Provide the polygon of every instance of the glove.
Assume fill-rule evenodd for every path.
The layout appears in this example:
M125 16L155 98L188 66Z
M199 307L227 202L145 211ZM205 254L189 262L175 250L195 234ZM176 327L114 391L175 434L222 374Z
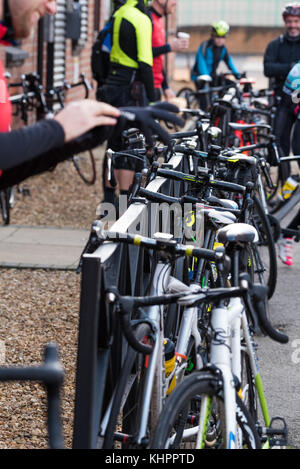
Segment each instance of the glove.
M159 138L164 144L168 145L171 139L167 131L160 126L155 120L159 120L177 125L181 127L184 125L184 121L176 115L179 111L178 107L165 101L163 102L159 102L146 107L125 107L119 108L121 115L117 125L119 133L127 126L136 127L140 129L144 135L148 144L151 144L151 136L155 133Z
M242 78L242 74L238 73L236 73L235 76L236 79L239 80Z

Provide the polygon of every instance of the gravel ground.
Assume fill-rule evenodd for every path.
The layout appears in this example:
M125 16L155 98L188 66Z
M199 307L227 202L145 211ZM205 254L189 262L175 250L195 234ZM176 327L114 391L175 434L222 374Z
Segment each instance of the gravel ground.
M1 290L0 305L1 322L0 329L0 365L28 365L39 364L43 360L44 346L49 342L54 341L58 344L61 362L65 372L62 401L62 409L65 446L71 449L72 437L74 394L80 290L80 276L72 272L37 270L0 269L0 286ZM55 170L29 179L19 186L30 188L30 196L25 196L15 191L15 205L11 213L11 224L37 226L71 227L88 229L95 218L96 208L101 199L101 164L104 148L100 147L95 153L98 171L96 185L88 186L82 182L70 161L58 165ZM40 384L26 383L1 383L0 388L0 449L39 449L48 447L46 420L46 396L43 388Z
M80 289L80 277L76 273L59 271L1 269L0 276L1 297L0 301L1 321L0 330L1 364L10 365L28 365L39 364L43 360L44 346L48 343L54 341L58 344L61 362L65 372L62 400L62 410L65 446L71 448L72 440L73 410L76 359L77 349L77 335ZM46 396L43 388L40 384L26 383L1 383L0 388L0 449L12 448L17 449L39 449L48 447L46 420Z
M95 217L96 208L101 200L102 194L102 160L105 147L102 146L93 152L96 160L97 174L97 179L94 185L90 186L86 185L79 177L71 161L67 161L60 164L52 171L30 178L20 184L20 188L29 188L30 192L29 197L15 191L15 205L11 213L11 224L36 226L37 225L63 227L84 228L89 229Z

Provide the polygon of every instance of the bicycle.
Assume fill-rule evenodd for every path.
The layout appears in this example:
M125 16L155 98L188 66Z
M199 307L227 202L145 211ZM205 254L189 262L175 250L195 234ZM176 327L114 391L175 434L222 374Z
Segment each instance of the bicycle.
M280 418L270 419L253 345L253 339L244 306L238 297L230 302L216 301L213 289L201 294L191 294L187 301L191 304L204 301L214 305L211 312L211 338L209 354L210 362L203 370L194 372L175 388L168 399L159 419L151 447L155 449L198 448L240 448L244 446L252 448L269 447L278 443L278 436L283 436L286 440L287 433L286 424L281 429L273 426ZM260 326L265 333L278 342L284 343L288 342L288 337L274 329L270 324L265 313L264 304L266 288L251 284L248 274L239 276L240 268L239 263L233 258L232 284L240 283L240 288L236 287L250 317L252 324ZM241 256L246 244L255 236L255 231L244 225L244 229L234 224L220 230L218 237L223 244L234 244L236 248L235 256L236 260ZM257 395L263 412L264 426L258 425L256 409L254 403ZM245 374L247 379L243 383L242 374L242 364L247 367ZM230 287L227 292L228 299L233 291ZM223 291L224 298L227 293ZM187 299L182 299L183 304ZM242 326L242 336L240 331Z
M171 280L171 266L175 259L181 256L201 256L216 262L223 257L214 251L179 244L168 235L160 233L156 234L155 239L138 236L103 231L98 223L97 237L99 245L106 241L137 245L149 249L153 249L158 255L153 272L149 296L143 297L128 297L120 295L117 288L111 287L106 290L106 298L112 309L110 310L112 315L120 315L122 330L130 346L127 350L119 378L106 411L101 420L98 443L103 449L112 447L115 440L120 441L124 432L131 435L126 440L126 444L132 447L146 447L148 443L148 432L152 432L163 404L163 396L167 391L171 377L165 383L162 374L163 343L164 339L163 311L160 305L170 304L183 293L164 295L165 291ZM192 328L195 339L195 343L199 345L199 335L195 326L195 318L192 322L186 317L186 324L182 325L179 335L180 351L187 353L186 336L190 337ZM149 310L140 316L136 313L136 308L149 306ZM186 286L177 279L173 283L177 289L186 290ZM117 424L120 430L121 422L117 420L123 410L122 432L116 430ZM145 364L143 357L137 356L137 352L150 355ZM198 363L201 367L201 357L198 355ZM143 343L143 337L148 337L148 341Z

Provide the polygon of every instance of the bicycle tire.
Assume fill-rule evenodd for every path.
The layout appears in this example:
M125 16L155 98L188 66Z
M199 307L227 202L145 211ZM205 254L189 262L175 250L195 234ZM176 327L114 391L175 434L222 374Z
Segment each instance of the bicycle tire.
M10 194L11 188L6 188L8 189L2 190L0 192L0 200L1 214L3 222L4 225L8 225L10 222Z
M72 157L72 161L75 168L77 172L80 177L87 185L91 185L95 184L97 174L96 171L96 164L94 156L92 150L88 150L88 151L77 154Z
M188 109L198 109L200 108L200 104L195 91L189 87L183 87L177 92L176 97L181 97L186 99Z
M251 222L257 230L259 237L259 242L252 245L253 257L255 264L255 269L259 282L268 286L268 298L270 299L275 292L277 280L277 264L276 249L273 235L269 220L263 209L259 200L255 194L253 195L254 209ZM263 273L262 269L267 269ZM262 262L262 266L258 264Z
M176 442L176 447L184 448L183 444L188 444L188 449L194 448L196 443L194 435L189 434L189 432L194 433L199 426L196 413L205 395L213 398L216 411L210 413L209 419L206 418L207 422L205 426L205 434L202 439L202 448L224 449L224 444L222 434L224 430L224 407L220 392L221 388L218 379L210 373L202 371L194 373L189 376L179 385L173 391L167 401L163 411L160 416L154 437L151 443L151 449L175 449L173 444L170 446L171 441ZM237 412L237 421L242 433L242 446L251 449L259 449L262 445L254 423L247 409L237 394L236 394ZM193 413L188 413L190 409L193 409ZM183 429L183 424L189 427ZM172 433L174 429L178 431ZM186 430L185 435L182 433Z

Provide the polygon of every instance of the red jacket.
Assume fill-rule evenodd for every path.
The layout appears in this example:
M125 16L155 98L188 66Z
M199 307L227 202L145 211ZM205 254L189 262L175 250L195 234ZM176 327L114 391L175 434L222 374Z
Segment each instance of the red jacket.
M165 45L165 29L164 18L157 15L154 10L152 13L153 32L152 33L152 47L159 47ZM164 66L164 55L161 55L153 59L153 68L154 88L162 88L162 84L164 80L164 76L163 72Z
M11 124L12 108L11 103L9 99L8 87L4 75L4 69L2 64L0 60L0 132L9 132Z

